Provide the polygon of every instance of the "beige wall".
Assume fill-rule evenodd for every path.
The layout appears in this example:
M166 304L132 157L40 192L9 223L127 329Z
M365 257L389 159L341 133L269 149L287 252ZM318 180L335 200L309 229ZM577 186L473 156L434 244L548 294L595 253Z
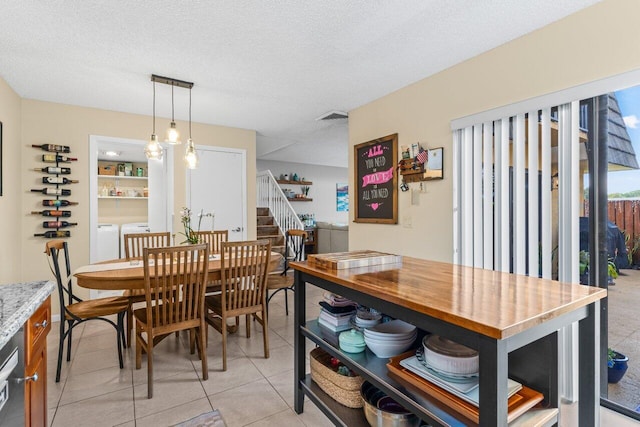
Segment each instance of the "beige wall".
M89 135L97 135L145 140L149 137L151 130L151 118L147 116L115 112L25 99L22 103L22 139L15 143L22 148L11 157L23 159L12 169L16 176L22 176L22 182L14 185L20 189L15 191L20 195L13 200L17 208L7 212L6 218L3 211L3 223L13 224L16 229L14 242L22 243L22 250L16 250L13 261L21 267L11 280L39 280L51 277L43 251L45 240L31 236L41 229L42 216L26 214L33 210L41 210L41 195L28 192L30 188L42 188L38 181L43 175L31 169L42 166L40 159L41 151L29 146L35 144L51 143L71 146L72 156L80 160L71 164L72 171L71 178L80 180L79 184L71 185L72 193L69 199L81 203L71 209L79 225L73 229L72 236L69 240L72 266L77 267L89 263L89 174L88 153ZM256 211L255 206L255 131L194 123L192 132L197 145L211 145L243 149L247 150L247 202L249 231L248 238L255 238ZM176 219L175 229L179 229L179 211L186 201L185 190L185 169L182 156L176 155L174 169L174 196ZM4 272L6 262L3 256L0 263ZM187 123L179 122L177 127L186 128ZM88 291L82 290L82 295L88 295Z
M426 182L426 192L419 195L419 205L411 205L411 192L399 192L398 214L399 225L374 225L355 223L350 224L349 245L350 250L367 248L423 258L444 261L452 261L453 206L452 201L452 135L449 122L454 119L640 68L640 57L632 47L640 44L640 33L637 29L637 18L640 14L640 2L632 0L606 0L546 27L388 95L349 113L349 146L394 133L399 135L398 146L418 142L430 147L444 146L444 180ZM353 151L351 147L349 166L353 171ZM350 173L350 187L354 188L353 173ZM354 209L351 205L349 218L352 222Z
M0 121L3 125L2 134L2 162L0 166L2 182L2 197L0 197L0 234L3 242L0 246L0 284L19 281L21 277L21 261L20 254L24 239L20 231L20 225L22 213L21 202L23 195L21 161L22 152L21 129L21 99L0 77Z

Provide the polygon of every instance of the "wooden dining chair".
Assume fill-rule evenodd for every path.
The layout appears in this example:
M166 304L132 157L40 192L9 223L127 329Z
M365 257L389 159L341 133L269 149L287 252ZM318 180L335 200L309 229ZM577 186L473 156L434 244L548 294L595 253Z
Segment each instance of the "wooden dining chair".
M133 310L136 323L136 369L140 369L143 349L147 354L148 386L148 399L153 397L153 346L170 333L188 330L191 336L195 336L195 345L202 363L202 372L203 380L208 380L207 358L205 348L204 335L206 331L204 299L207 280L209 247L205 244L157 248L144 248L143 257L145 280L145 295L146 307ZM193 346L190 353L194 353Z
M124 235L125 258L129 260L137 258L142 259L144 248L153 248L166 247L170 246L170 232L155 232L153 233L130 233ZM132 290L127 290L122 294L129 299L130 306L127 311L127 331L126 338L127 346L131 347L131 337L133 326L133 304L145 301L144 289L134 289Z
M212 231L200 231L195 233L199 239L199 243L207 243L210 248L210 254L216 254L220 253L221 245L222 242L228 242L228 230L214 230Z
M287 292L294 289L294 282L293 271L289 267L289 262L294 261L302 261L304 258L304 247L308 234L303 230L295 229L291 229L286 232L285 247L284 264L283 269L269 273L267 277L267 306L271 299L280 291L284 291L285 301L285 312L288 316L288 297ZM269 295L270 290L275 291Z
M68 246L67 241L57 240L47 241L45 251L51 269L56 278L58 293L61 309L58 356L56 375L56 382L60 382L61 368L65 339L67 343L67 362L70 361L73 328L82 323L91 320L100 320L110 324L116 329L116 341L120 368L123 368L122 346L124 346L124 319L129 303L126 297L108 297L84 301L74 294ZM105 316L116 315L117 321L115 322Z
M268 329L265 294L266 278L269 262L271 249L270 240L266 240L231 242L222 242L221 247L221 293L206 296L205 301L207 312L206 321L222 334L222 348L223 368L225 372L227 368L226 354L227 350L227 319L245 315L246 331L247 338L250 338L251 328L250 316L254 314L263 328L264 357L269 358Z

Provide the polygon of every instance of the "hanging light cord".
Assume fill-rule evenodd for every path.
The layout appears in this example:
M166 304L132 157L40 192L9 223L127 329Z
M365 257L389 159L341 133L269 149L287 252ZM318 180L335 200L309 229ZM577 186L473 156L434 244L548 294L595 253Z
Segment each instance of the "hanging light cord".
M172 89L172 122L176 121L174 119L174 86L173 84L171 85Z
M189 137L191 140L191 92L192 94L191 88L189 88Z
M155 134L155 122L156 114L155 110L156 102L156 91L155 93L156 83L154 79L153 84L153 134Z

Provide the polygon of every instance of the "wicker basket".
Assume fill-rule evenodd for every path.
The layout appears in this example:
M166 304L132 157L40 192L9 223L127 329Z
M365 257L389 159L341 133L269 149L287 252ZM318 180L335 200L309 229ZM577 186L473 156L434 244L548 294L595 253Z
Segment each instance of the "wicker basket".
M341 404L350 408L362 408L363 404L360 389L364 379L359 376L349 377L338 374L332 367L330 362L331 356L320 348L316 348L310 352L311 379L317 383L320 388L335 400Z

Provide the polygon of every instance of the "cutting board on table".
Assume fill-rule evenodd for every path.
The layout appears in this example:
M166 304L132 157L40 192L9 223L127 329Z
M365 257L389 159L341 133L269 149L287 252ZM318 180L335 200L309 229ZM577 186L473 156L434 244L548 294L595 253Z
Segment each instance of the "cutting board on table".
M369 250L361 250L357 251L342 252L319 254L312 254L308 255L308 262L317 267L335 270L386 264L398 263L402 262L402 256L398 255Z

